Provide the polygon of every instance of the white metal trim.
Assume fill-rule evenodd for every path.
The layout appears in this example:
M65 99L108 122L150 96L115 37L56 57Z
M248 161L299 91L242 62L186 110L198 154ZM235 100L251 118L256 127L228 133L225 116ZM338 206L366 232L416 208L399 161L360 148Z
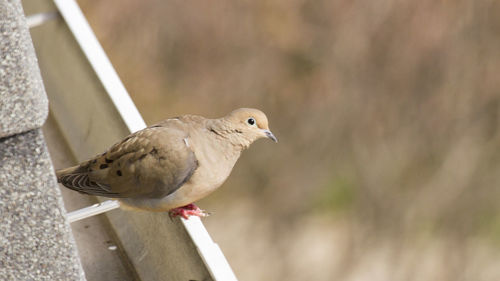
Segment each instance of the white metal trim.
M104 51L93 32L77 3L73 0L54 0L54 2L82 50L101 82L121 116L123 120L131 132L137 131L146 127L146 125L140 114L121 81Z
M214 280L237 281L237 279L229 264L218 245L211 238L209 234L206 230L199 217L192 216L187 219L181 218L182 222L197 248L198 251L211 275Z
M97 75L131 133L147 127L145 123L136 107L118 76L112 65L94 34L75 0L54 0L55 4ZM197 249L213 279L227 281L238 280L218 245L214 243L206 229L198 217L190 217L188 220L182 219L181 220ZM80 219L113 209L118 207L105 204L104 208L102 205L107 202L92 206L76 211ZM77 219L76 215L71 218ZM108 209L105 207L113 207Z
M41 25L47 22L56 18L58 13L54 12L46 12L44 13L39 13L31 15L26 17L27 24L29 28L33 28Z
M101 203L94 204L94 205L73 211L69 213L67 213L67 218L70 223L84 219L93 216L121 207L119 201L113 200L108 200Z

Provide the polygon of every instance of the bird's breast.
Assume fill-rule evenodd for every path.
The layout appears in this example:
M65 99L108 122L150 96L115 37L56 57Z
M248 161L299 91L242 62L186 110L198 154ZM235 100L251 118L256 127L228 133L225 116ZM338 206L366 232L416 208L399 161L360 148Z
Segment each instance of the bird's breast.
M219 155L205 155L198 158L198 167L191 178L182 189L185 189L190 198L196 198L192 201L198 200L206 196L222 185L231 173L237 158L230 159L226 158L222 159Z
M240 151L229 151L215 142L212 146L210 142L199 143L193 138L188 138L187 143L192 147L198 162L198 167L188 181L184 185L174 192L161 200L162 208L174 208L186 205L192 203L205 197L221 186L230 174L240 154Z

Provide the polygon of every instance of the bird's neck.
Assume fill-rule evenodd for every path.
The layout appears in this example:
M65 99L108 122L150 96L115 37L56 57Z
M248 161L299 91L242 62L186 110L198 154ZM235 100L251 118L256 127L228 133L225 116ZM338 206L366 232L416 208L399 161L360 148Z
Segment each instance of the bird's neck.
M210 132L214 134L216 138L223 140L231 145L240 152L248 148L252 142L249 138L244 135L242 131L237 129L232 126L230 122L222 118L220 119L213 119L209 120L208 124L208 128Z

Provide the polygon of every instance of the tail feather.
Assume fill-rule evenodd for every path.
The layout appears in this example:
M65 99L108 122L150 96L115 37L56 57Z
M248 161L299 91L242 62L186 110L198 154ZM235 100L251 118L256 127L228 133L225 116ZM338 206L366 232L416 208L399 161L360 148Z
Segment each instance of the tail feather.
M73 174L77 174L82 173L80 164L79 166L78 164L77 166L56 170L56 175L58 182L61 182L61 178L66 175Z
M97 180L91 180L89 176L89 161L80 165L58 170L56 172L57 179L59 183L68 188L85 194L102 196L109 197L122 197L122 195L112 191L109 184L101 182Z

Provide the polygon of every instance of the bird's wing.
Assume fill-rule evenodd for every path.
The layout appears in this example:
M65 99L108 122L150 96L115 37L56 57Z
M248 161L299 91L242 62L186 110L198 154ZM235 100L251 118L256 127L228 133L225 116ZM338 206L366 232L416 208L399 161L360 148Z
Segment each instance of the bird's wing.
M64 186L83 193L108 197L123 198L160 198L172 193L188 181L198 166L198 162L192 149L188 144L188 133L173 122L163 122L158 125L150 127L132 134L120 142L114 145L106 152L78 166L58 171L57 175L58 179Z

